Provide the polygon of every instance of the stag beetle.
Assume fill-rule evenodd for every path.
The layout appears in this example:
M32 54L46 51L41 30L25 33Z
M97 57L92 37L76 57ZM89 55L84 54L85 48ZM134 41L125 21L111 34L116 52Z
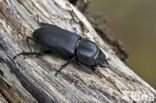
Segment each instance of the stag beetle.
M45 48L46 48L46 51L36 52L24 52L20 53L15 56L14 55L14 60L17 56L22 55L36 55L38 56L52 52L59 54L64 57L68 57L69 59L69 61L63 65L62 66L56 73L55 76L65 67L70 63L75 60L77 60L77 62L83 69L90 70L94 72L96 66L105 67L104 64L107 64L108 66L108 62L105 55L94 42L91 41L81 37L80 35L71 32L63 29L55 25L50 24L40 23L41 28L38 29L33 32L32 37L27 37L26 39L27 43L29 39L33 40L36 43Z

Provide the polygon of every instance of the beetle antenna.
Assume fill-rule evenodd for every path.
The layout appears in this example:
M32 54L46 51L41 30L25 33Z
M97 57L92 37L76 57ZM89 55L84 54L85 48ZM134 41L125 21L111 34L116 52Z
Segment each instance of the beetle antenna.
M64 68L70 63L75 60L76 56L75 56L68 61L68 62L63 65L62 66L59 70L56 71L55 75L56 77L58 73L60 73L63 68Z

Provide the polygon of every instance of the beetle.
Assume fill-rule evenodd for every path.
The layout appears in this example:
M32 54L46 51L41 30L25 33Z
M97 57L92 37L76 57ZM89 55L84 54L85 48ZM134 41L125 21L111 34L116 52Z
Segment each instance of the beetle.
M87 39L83 38L79 35L75 33L65 30L55 25L43 23L40 23L40 28L35 30L32 35L32 37L27 37L26 39L27 43L29 39L33 40L33 41L46 49L45 51L37 52L24 52L20 53L15 56L14 55L14 60L17 56L24 55L36 55L38 56L52 52L59 54L64 57L68 57L69 58L68 62L67 62L63 65L61 67L55 74L55 76L65 67L70 63L75 60L77 61L77 62L84 70L89 71L95 71L95 67L99 66L100 67L105 67L104 64L107 64L108 66L108 62L105 55L97 45L93 42Z

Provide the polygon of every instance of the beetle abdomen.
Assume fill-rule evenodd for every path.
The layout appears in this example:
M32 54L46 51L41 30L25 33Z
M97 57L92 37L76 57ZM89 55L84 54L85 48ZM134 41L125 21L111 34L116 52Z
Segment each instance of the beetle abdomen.
M68 57L73 56L75 55L75 51L77 42L81 37L78 35L69 31L67 31L58 27L54 25L48 25L44 26L36 30L33 34L33 38L36 43L40 44L45 47L53 51L63 55L63 56Z

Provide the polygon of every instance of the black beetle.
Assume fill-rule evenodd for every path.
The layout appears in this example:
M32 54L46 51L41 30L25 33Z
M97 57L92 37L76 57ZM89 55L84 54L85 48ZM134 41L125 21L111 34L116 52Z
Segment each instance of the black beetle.
M36 43L42 46L47 49L46 51L36 52L23 52L15 56L14 59L18 56L21 55L36 55L38 56L51 52L57 53L63 56L63 57L67 57L71 59L66 63L56 72L55 76L65 67L71 62L75 60L77 60L78 64L82 67L87 71L92 71L96 70L93 68L97 66L104 67L105 67L104 64L108 64L107 60L104 53L103 53L95 43L91 41L81 37L81 36L75 33L62 29L59 27L55 25L40 23L41 28L38 29L33 32L32 37L27 37L26 41L28 42L29 39L31 39Z

